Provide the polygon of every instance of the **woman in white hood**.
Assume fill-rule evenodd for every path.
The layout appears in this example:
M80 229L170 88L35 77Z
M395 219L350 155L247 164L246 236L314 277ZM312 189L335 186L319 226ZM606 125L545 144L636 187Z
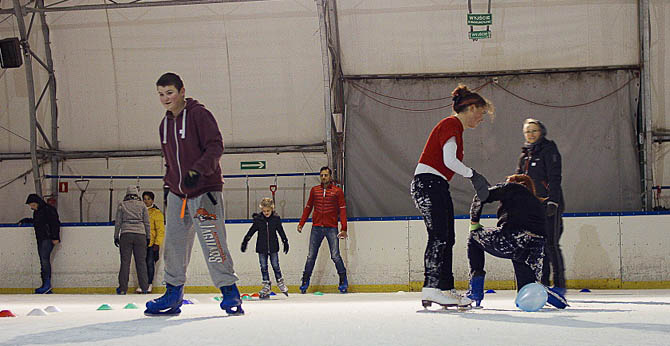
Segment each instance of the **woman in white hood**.
M139 196L138 189L134 186L129 186L123 201L118 204L116 216L114 239L114 244L120 248L120 253L121 263L118 277L119 285L115 292L120 295L125 295L128 290L128 284L131 258L131 254L134 255L139 284L142 292L147 294L148 288L148 279L146 262L145 261L148 242L150 238L149 212Z

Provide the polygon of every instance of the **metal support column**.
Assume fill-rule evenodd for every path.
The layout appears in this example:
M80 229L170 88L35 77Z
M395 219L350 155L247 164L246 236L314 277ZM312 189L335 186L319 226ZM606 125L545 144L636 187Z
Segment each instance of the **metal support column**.
M334 160L332 146L332 122L331 99L330 76L330 63L327 38L327 31L325 15L325 8L324 4L326 0L316 0L319 23L319 28L321 43L322 62L323 70L324 102L325 121L326 143L326 149L328 160L328 166L332 167Z
M30 126L30 153L33 171L32 170L35 187L35 193L43 197L41 185L39 167L37 157L36 103L34 87L34 82L32 66L32 57L30 53L30 48L24 18L24 14L19 0L13 0L14 8L14 14L16 18L18 26L24 58L26 74L29 106Z
M50 103L51 125L51 141L52 145L51 149L55 151L59 151L58 130L58 114L56 88L56 80L52 55L50 47L50 31L46 19L46 12L41 12L39 13L42 29L45 48L46 62L49 75L49 89ZM51 164L51 175L59 175L59 160L57 156L51 154L50 158ZM52 179L51 184L51 194L54 198L58 198L58 180ZM35 5L39 8L44 8L44 0L37 0Z
M653 137L651 99L650 70L650 23L649 0L639 0L639 11L640 56L641 60L641 90L642 116L644 127L643 157L642 157L644 168L644 197L643 201L644 209L648 211L653 210L653 195L652 191L653 183Z
M342 77L341 54L336 0L326 0L325 5L326 17L327 41L331 59L331 93L333 108L333 113L338 114L343 118L337 121L345 122L344 86ZM333 142L333 154L334 162L333 166L335 177L333 177L344 186L344 140L343 127L338 129L335 125L335 138Z

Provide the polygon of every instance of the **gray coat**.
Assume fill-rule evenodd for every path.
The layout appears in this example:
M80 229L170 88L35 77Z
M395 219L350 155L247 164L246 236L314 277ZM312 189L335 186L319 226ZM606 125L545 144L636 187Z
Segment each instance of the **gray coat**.
M150 230L149 213L144 203L139 198L139 194L135 186L128 187L124 201L120 202L117 208L114 238L119 239L121 234L126 233L132 233L145 234L147 239L149 239L151 234Z

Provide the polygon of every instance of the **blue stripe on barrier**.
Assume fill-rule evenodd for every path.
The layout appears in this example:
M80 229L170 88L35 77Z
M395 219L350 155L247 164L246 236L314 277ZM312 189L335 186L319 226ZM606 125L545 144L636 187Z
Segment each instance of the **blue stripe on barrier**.
M597 212L575 213L564 213L563 217L588 217L611 216L642 216L665 215L670 215L670 211L628 211L626 212ZM394 221L417 220L422 220L422 216L395 216L391 217L356 217L348 218L348 221ZM73 226L77 227L86 226L113 226L114 222L86 222L82 223L74 222L68 222L61 225L69 227ZM224 222L228 224L237 224L252 223L253 219L229 219ZM17 224L5 223L1 223L0 228L13 227L32 227L32 225L26 225L18 226ZM291 223L300 222L298 218L281 219L285 223ZM470 219L468 214L456 215L454 219ZM497 218L494 214L481 215L481 218ZM306 222L312 222L311 217Z

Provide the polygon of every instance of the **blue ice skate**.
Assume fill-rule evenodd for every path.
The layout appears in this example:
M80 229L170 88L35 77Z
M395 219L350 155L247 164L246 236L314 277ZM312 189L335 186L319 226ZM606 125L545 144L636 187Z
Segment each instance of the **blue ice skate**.
M348 291L348 281L346 275L347 274L342 274L341 273L340 278L338 289L341 293L347 293Z
M547 302L553 306L559 309L564 309L569 305L564 295L564 289L553 287L548 287L546 288L548 296ZM560 293L563 292L563 294Z
M46 279L48 280L44 280L42 286L34 290L34 293L37 294L51 294L52 292L52 288L50 283L50 279Z
M242 303L239 291L235 283L231 285L227 286L222 286L220 289L222 293L223 297L220 305L221 309L225 310L228 315L243 315L244 311L242 308Z
M469 289L466 294L468 298L475 302L475 308L481 308L481 302L484 297L484 290L485 274L476 272L472 274L469 283Z
M308 288L310 283L310 279L309 278L307 279L303 278L302 280L302 284L301 284L300 288L299 288L302 294L305 294Z
M146 305L145 315L149 316L168 315L179 315L181 311L180 307L183 303L183 291L184 287L183 285L177 286L173 286L169 284L166 284L166 293L162 296L156 299L147 302Z

